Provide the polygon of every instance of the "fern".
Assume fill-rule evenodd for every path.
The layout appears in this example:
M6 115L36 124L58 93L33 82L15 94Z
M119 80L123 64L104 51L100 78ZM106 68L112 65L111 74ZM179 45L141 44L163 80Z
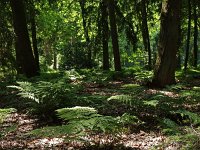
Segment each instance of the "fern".
M110 127L111 125L113 129L114 127L117 123L116 124L116 119L110 116L103 116L97 113L97 111L93 108L87 107L83 107L75 106L77 107L69 108L65 108L57 110L58 116L64 120L68 121L68 124L70 124L77 128L77 129L88 130L100 130L104 132L111 130Z
M116 96L112 96L106 100L111 101L121 102L127 104L131 106L132 104L132 97L128 95L114 95Z
M122 103L129 106L139 106L137 105L142 106L143 104L144 103L137 98L129 95L114 95L116 96L112 96L106 100L109 100L107 101L113 103L117 102L118 103Z
M191 111L183 110L178 110L174 112L177 113L178 113L182 116L183 120L181 121L188 123L195 125L196 125L200 124L200 116L198 114L190 112Z
M18 82L16 83L20 86L6 86L9 88L13 88L18 90L19 91L18 95L21 96L21 97L26 99L26 98L36 101L38 104L39 102L39 100L34 93L35 88L34 87L32 83L28 82Z
M59 117L64 120L74 120L89 119L93 117L98 117L102 115L98 115L96 110L93 108L87 107L83 107L75 106L77 107L69 108L65 108L56 110L58 114Z
M14 112L16 112L16 109L12 108L8 108L10 109L0 109L0 123L3 123L6 118L7 116L8 118L8 115Z
M17 82L18 85L12 86L8 86L9 88L13 88L18 90L18 94L21 98L26 99L32 100L32 106L35 113L45 115L49 115L53 114L55 109L61 108L65 106L73 106L74 101L76 92L79 88L78 86L67 83L66 83L62 80L58 80L60 81L52 82L40 81L35 83L27 82Z
M57 114L59 117L67 122L67 124L61 126L51 127L47 127L40 129L35 130L30 133L31 134L38 136L46 137L68 135L69 138L70 136L77 137L75 136L80 137L80 135L85 135L89 133L95 132L114 133L118 133L124 129L124 125L131 125L136 123L140 120L136 117L129 114L122 114L124 115L118 117L106 116L100 115L94 108L88 107L81 107L77 106L75 107L69 108L65 108L56 110Z
M171 120L166 118L167 119L163 119L162 122L162 123L163 128L164 126L163 133L170 135L175 135L180 133L178 124L175 124L177 123Z

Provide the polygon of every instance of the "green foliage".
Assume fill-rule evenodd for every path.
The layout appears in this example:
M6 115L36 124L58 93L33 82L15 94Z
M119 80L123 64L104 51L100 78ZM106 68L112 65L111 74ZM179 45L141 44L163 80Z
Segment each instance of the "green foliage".
M152 100L148 101L144 101L144 104L147 105L155 107L159 104L159 101L157 100Z
M166 86L166 88L167 90L178 91L183 89L183 87L184 89L186 85L183 83L178 83L174 85Z
M130 89L130 88L134 90L136 88L140 87L140 85L138 84L126 84L121 87L125 88Z
M134 116L128 113L124 113L121 117L117 117L119 118L119 123L123 125L123 126L132 125L134 123L138 124L142 123L138 118L137 116Z
M191 111L183 110L178 110L172 113L177 113L181 115L183 124L189 124L187 123L195 125L200 125L200 116L198 114L190 112Z
M171 112L174 117L169 119L167 118L162 120L161 124L163 128L162 132L167 135L170 137L168 137L170 142L169 143L173 141L173 142L177 142L181 144L183 150L192 149L199 149L199 145L200 141L199 136L199 128L197 128L197 124L198 126L199 124L200 119L199 115L196 114L185 110L176 110L178 111L173 111ZM187 126L182 126L184 125L189 125ZM195 125L196 127L194 127Z
M3 123L3 122L9 115L10 114L17 111L15 110L17 109L11 108L7 109L0 109L0 124Z
M141 81L146 82L151 81L153 76L153 72L152 71L148 71L144 70L146 71L143 70L143 71L135 73L135 79L141 82Z
M79 120L86 119L86 120L93 117L99 117L99 115L97 115L97 111L93 108L87 107L81 107L75 106L77 107L69 108L64 108L56 110L60 118L68 121L69 120L73 121L74 120Z
M65 108L57 110L58 114L59 117L69 122L67 123L69 124L78 130L79 132L89 130L94 130L106 132L107 131L111 131L115 129L116 129L117 124L116 119L110 116L103 116L97 113L97 112L94 108L86 107L76 107L78 106L71 108Z
M79 86L76 86L68 83L63 80L57 80L54 82L40 81L35 83L27 82L17 82L18 85L14 86L8 86L8 87L17 89L19 92L18 94L21 98L33 100L31 106L32 104L33 110L34 112L41 115L50 115L58 108L66 106L70 106L74 104L75 94L79 88Z
M140 122L138 118L127 113L122 115L123 116L115 117L109 116L105 116L98 114L96 109L89 107L81 107L75 106L77 107L59 109L57 110L58 116L67 122L67 124L66 125L51 127L47 127L40 129L35 130L30 133L31 134L44 137L47 136L55 136L68 135L67 139L71 137L69 136L77 136L77 139L80 135L84 135L93 132L102 132L107 133L107 132L115 134L116 133L122 131L125 126L136 124Z
M128 95L114 95L116 96L111 96L110 98L106 99L111 102L114 101L124 103L131 106L133 103L132 97Z
M18 125L14 124L10 126L2 129L0 132L0 138L2 138L7 134L11 132L13 132L17 130L17 126Z
M163 133L167 135L176 135L180 133L178 124L177 124L173 121L169 119L163 119L162 121L162 125L164 129L163 128Z

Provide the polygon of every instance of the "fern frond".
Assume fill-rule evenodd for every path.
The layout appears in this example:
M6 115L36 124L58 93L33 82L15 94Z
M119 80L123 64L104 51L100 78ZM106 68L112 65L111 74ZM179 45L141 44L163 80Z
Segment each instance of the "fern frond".
M189 120L185 120L186 121L190 121L188 122L195 125L200 124L200 116L198 114L185 110L178 110L176 111L175 112L175 113L179 113L183 118L183 122L184 121L184 116L186 119L190 119Z
M64 108L56 110L58 114L58 115L61 119L68 120L75 120L88 119L94 117L98 117L101 115L97 114L97 110L93 109L95 108L86 107L82 107L76 106L77 107L69 108Z
M128 95L114 95L116 96L112 96L106 100L110 101L116 101L121 102L132 105L132 97Z

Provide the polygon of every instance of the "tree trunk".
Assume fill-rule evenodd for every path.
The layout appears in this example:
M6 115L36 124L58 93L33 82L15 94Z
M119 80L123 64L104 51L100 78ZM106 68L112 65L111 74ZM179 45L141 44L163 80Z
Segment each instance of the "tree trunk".
M142 33L143 41L145 49L148 53L148 69L151 70L152 68L151 52L150 43L149 32L147 20L147 10L146 12L147 5L146 7L147 3L146 0L142 0L141 3L141 8L142 24Z
M28 77L32 77L38 75L35 63L34 57L32 51L31 44L28 33L27 25L26 20L24 7L23 0L10 0L11 7L12 11L13 17L14 30L16 35L16 42L17 46L16 53L21 56L21 60L20 64L22 68L23 74L24 74Z
M36 65L36 68L39 75L40 70L39 61L39 54L37 44L36 28L35 17L35 12L34 3L35 2L31 1L30 12L31 17L30 15L31 26L32 38L32 43L34 56Z
M121 65L120 54L119 50L118 37L118 33L117 28L116 21L115 6L114 8L115 4L115 1L113 0L108 0L109 17L110 21L111 34L112 42L113 49L114 59L114 65L115 71L121 71Z
M17 39L15 39L15 46L16 60L16 66L17 74L23 74L22 63L22 59L23 61L22 56L20 51L19 44L17 43Z
M57 53L56 49L54 49L53 54L53 69L56 70L57 70L58 66L57 68Z
M161 87L165 87L167 85L174 84L175 82L176 59L176 55L178 50L179 44L179 38L180 34L179 30L180 26L180 18L181 4L181 0L175 0L177 1L171 0L166 0L162 2L161 21L161 25L159 41L158 46L158 54L154 72L154 75L152 83L153 86Z
M190 42L191 28L191 0L188 0L188 25L187 38L187 42L185 54L184 70L186 72L188 66L189 52L190 46Z
M85 40L86 38L86 43L88 51L87 62L88 60L87 64L88 68L91 68L92 66L91 67L92 57L90 45L90 40L88 31L87 18L86 20L87 16L87 13L85 7L85 5L86 1L84 0L80 0L79 3L81 8L82 18L84 32Z
M194 60L193 61L193 66L196 67L197 67L198 57L198 22L197 7L197 0L193 0L194 6L193 4L194 14L194 42L193 57Z
M108 32L109 29L108 24L108 12L107 7L106 0L103 0L101 4L102 21L102 28L101 26L102 32L102 36L103 52L103 70L109 70L109 55L108 40L108 35L109 37Z

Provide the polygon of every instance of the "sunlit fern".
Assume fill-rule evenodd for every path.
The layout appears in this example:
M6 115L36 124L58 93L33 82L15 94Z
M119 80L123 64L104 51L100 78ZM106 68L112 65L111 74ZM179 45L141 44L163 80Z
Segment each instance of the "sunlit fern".
M64 135L73 136L78 136L83 135L94 132L114 133L118 133L122 131L125 127L124 125L131 125L135 124L139 122L139 119L136 117L126 113L121 116L116 117L99 115L96 109L89 107L83 107L75 106L77 107L59 109L56 111L59 117L67 122L63 125L62 126L48 127L43 128L32 131L30 134L33 134L37 136L44 136L42 137L49 136L59 136Z
M118 103L122 103L128 105L128 106L141 105L142 103L138 98L128 95L114 95L116 96L112 96L106 100L110 101L108 102L115 103L115 102Z

